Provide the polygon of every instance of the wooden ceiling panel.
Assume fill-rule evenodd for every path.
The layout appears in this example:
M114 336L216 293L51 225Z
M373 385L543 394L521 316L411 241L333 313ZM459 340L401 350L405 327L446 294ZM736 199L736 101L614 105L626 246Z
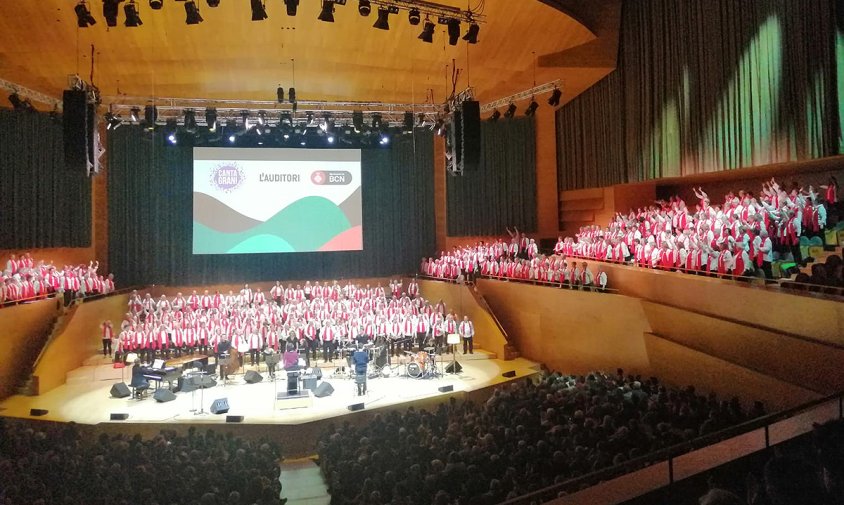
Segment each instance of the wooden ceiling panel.
M451 88L446 71L454 59L462 73L456 89L464 89L469 81L485 102L532 86L534 56L558 52L595 40L594 33L567 15L536 0L486 0L478 45L470 45L461 40L455 48L446 44L445 27L439 25L432 45L416 39L422 27L409 25L405 12L390 17L390 31L374 30L375 12L365 18L358 14L356 0L336 6L335 23L318 22L319 0L302 0L297 17L287 17L282 0L267 0L268 20L252 23L247 0L222 0L218 8L209 8L204 0L196 1L205 20L201 25L186 26L183 2L166 0L163 10L151 11L146 0L137 0L143 27L124 28L122 5L117 28L106 28L100 1L88 2L98 24L85 29L77 29L73 10L76 0L39 0L15 3L15 16L0 16L0 77L58 97L70 74L77 73L89 81L91 44L95 45L95 81L104 95L146 96L262 100L274 100L276 86L293 87L293 66L290 59L295 59L295 85L299 99L404 102L424 102L428 90L433 90L435 101L442 102ZM566 71L541 69L540 78L566 78ZM439 0L446 4L466 8L466 0Z

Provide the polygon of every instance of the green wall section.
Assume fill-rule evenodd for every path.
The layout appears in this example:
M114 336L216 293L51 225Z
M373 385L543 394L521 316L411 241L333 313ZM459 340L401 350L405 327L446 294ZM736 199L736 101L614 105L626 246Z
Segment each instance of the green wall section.
M557 112L558 137L558 179L561 191L825 157L841 152L844 59L841 0L653 0L624 2L618 69Z

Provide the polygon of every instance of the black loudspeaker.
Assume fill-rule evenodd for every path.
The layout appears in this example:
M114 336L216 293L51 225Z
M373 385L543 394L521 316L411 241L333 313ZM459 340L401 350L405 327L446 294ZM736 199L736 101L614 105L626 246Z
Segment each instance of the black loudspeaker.
M455 115L460 117L459 124L462 130L460 137L462 158L459 160L464 171L471 171L479 169L481 148L481 130L480 105L478 101L464 101Z
M330 384L326 382L322 382L313 390L314 396L321 398L329 396L334 393L334 389Z
M446 151L451 154L448 169L452 171L459 172L463 167L463 147L462 134L463 130L462 125L462 113L456 112L451 115L452 120L451 125L448 129L446 137Z
M226 414L229 410L229 405L226 397L214 400L212 404L210 410L212 414Z
M244 420L244 416L239 416L229 415L227 416L226 417L226 422L229 423L239 423L243 421Z
M438 388L438 391L442 393L452 392L454 390L453 385L450 385L446 386L442 386Z
M126 413L111 413L110 416L110 420L113 421L123 421L127 419L128 419L129 415Z
M126 398L131 396L131 392L129 388L125 383L121 382L122 383L117 383L113 385L110 391L110 396L117 398Z
M517 377L516 376L516 372L514 371L509 371L502 374L502 377L509 378Z
M365 407L364 403L359 403L355 404L352 404L347 407L349 411L356 411L363 410Z
M245 373L244 378L247 383L252 384L260 382L263 380L263 376L258 373L254 371L250 370Z
M68 169L76 171L87 171L89 134L87 95L85 91L73 90L64 90L63 95L63 132L65 165Z
M452 362L447 365L445 369L445 373L460 373L462 370L462 365L461 365L457 362Z
M37 417L43 416L47 414L49 410L43 409L31 409L30 412L30 416Z
M175 400L177 396L173 392L168 389L162 389L160 388L155 390L153 397L156 401L161 403L168 402Z

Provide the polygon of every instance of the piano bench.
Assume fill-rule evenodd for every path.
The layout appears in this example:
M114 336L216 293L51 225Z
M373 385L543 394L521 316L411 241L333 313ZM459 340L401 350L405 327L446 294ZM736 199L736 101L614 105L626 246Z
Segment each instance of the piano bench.
M149 390L149 386L141 389L135 387L131 387L132 394L131 398L133 399L142 400L146 398Z

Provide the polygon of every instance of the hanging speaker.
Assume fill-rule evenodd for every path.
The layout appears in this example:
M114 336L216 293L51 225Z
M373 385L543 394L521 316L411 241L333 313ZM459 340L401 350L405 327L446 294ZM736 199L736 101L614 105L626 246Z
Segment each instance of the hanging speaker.
M462 156L460 160L462 169L466 171L478 170L480 165L481 141L481 129L480 106L478 101L464 101L455 115L460 117L459 123L462 130L460 138L461 144L461 152Z
M88 160L88 143L89 139L88 132L88 112L87 95L85 91L75 90L64 90L63 95L63 137L65 166L70 170L77 171L86 171Z

